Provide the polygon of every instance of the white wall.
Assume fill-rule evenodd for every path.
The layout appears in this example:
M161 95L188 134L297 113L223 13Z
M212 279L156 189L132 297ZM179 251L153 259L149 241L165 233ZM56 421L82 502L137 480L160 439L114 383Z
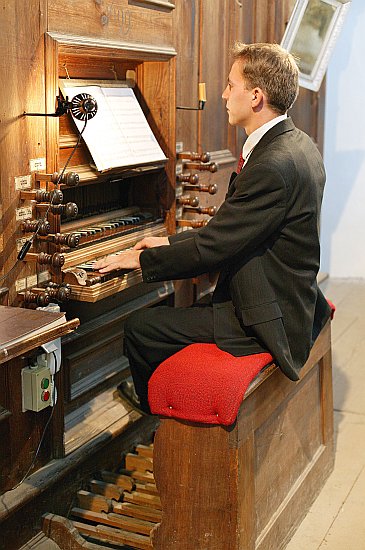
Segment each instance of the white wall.
M331 58L327 74L324 157L327 173L327 181L322 211L321 231L322 251L322 259L321 270L329 273L331 277L365 278L365 0L353 0Z

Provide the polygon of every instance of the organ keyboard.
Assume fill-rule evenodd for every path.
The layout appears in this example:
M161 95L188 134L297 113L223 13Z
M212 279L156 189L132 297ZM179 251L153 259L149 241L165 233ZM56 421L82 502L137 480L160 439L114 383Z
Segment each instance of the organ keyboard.
M38 286L38 290L18 293L19 299L28 304L46 303L49 299L48 287L50 282L68 285L69 290L67 295L63 292L54 294L54 298L61 302L62 298L85 302L96 302L141 282L141 270L117 271L103 275L93 269L93 263L98 259L107 255L116 254L134 246L139 240L149 236L167 236L167 230L163 219L159 214L159 209L148 204L149 208L130 206L115 209L118 204L125 202L124 193L128 195L128 187L123 181L119 180L96 192L93 188L77 190L64 188L63 192L52 188L56 174L43 175L48 178L51 190L40 188L22 192L20 200L31 201L37 219L25 220L21 225L23 233L33 234L35 247L25 255L24 261L34 262L50 270L50 279ZM66 193L79 204L72 201L62 202ZM40 184L43 180L39 173L36 179ZM78 179L73 172L73 180Z
M141 270L117 271L103 275L93 269L93 263L98 259L107 255L116 254L134 246L137 241L149 236L167 236L166 229L161 219L154 219L150 213L141 211L131 207L125 209L93 217L91 226L89 220L83 220L76 225L70 224L64 224L69 233L75 232L80 237L80 243L78 247L73 249L61 249L64 257L64 263L62 267L62 279L64 283L70 284L71 292L70 298L74 300L93 302L97 301L138 283L142 281Z

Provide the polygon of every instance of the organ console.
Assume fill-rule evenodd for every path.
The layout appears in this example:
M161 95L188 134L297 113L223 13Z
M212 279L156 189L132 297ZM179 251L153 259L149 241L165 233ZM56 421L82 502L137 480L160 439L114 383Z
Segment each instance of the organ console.
M38 35L40 47L46 56L38 67L38 56L25 60L24 67L32 66L32 80L42 74L40 82L24 90L18 105L21 110L38 111L34 104L46 104L45 111L51 112L68 64L72 80L117 82L109 66L114 66L120 85L135 86L135 95L145 114L155 140L163 150L163 160L115 167L105 171L97 170L85 141L81 140L70 112L43 122L39 116L21 119L22 136L29 135L29 142L8 164L1 189L3 212L0 240L2 274L8 275L6 304L28 309L61 307L71 328L51 331L50 341L66 335L61 341L61 368L56 378L58 397L57 408L48 425L49 411L42 411L38 414L22 411L21 369L27 366L27 356L1 369L0 400L1 433L6 437L6 454L0 453L0 492L11 490L25 474L34 473L54 458L61 460L74 449L82 453L85 442L93 449L113 425L113 434L123 446L124 430L134 435L145 429L145 423L134 426L136 418L121 406L115 410L114 388L129 375L128 362L123 349L124 324L131 312L159 303L173 305L174 287L173 282L144 284L140 270L120 270L102 275L92 267L95 260L109 254L117 254L149 236L165 236L176 231L175 172L175 113L175 49L167 43L161 48L157 41L146 48L141 39L132 50L121 46L120 35L115 36L108 30L108 39L103 42L95 37L88 43L80 44L78 31L67 23L66 34L52 34L52 22L48 19L50 33ZM52 436L43 439L39 454L31 465L45 425ZM23 513L23 490L20 486L16 508ZM45 343L38 336L34 338L34 355L41 353L37 343ZM38 27L30 44L32 49L37 42ZM18 531L10 527L11 539L18 538ZM23 531L19 538L19 547L27 541ZM19 78L29 81L19 65ZM144 14L146 10L132 7L132 11ZM71 433L74 428L77 432L76 442ZM38 511L38 504L32 501L31 506ZM63 18L61 13L56 19L58 25ZM1 523L0 540L5 531ZM134 72L134 82L127 77ZM80 324L80 331L70 332ZM23 139L19 134L13 142ZM108 125L103 135L108 137Z

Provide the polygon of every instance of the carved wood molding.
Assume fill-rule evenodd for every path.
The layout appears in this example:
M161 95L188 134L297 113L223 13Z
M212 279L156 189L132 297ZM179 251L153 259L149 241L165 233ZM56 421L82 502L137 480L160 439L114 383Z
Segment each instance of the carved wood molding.
M96 38L83 37L74 35L69 35L52 32L46 34L57 43L61 53L71 53L74 55L88 55L102 57L106 57L121 56L121 54L128 54L128 57L137 59L141 58L146 59L152 59L156 61L161 60L166 60L176 56L176 50L171 47L166 47L143 43L139 44L121 41L116 41L100 40Z

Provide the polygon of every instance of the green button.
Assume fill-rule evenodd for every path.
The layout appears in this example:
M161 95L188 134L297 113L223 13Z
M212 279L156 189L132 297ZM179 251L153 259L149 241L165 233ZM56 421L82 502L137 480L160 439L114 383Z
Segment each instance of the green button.
M48 388L49 387L49 383L50 383L48 378L43 378L41 382L41 388L44 389Z

